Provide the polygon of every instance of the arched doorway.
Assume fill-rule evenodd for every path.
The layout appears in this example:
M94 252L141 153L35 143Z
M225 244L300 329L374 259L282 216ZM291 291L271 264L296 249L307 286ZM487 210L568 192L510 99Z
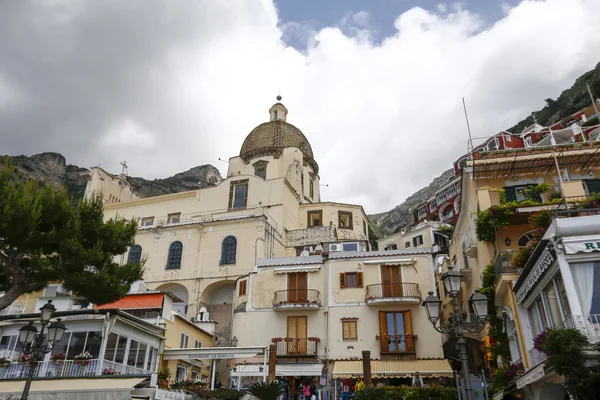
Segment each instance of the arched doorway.
M159 286L156 289L172 294L182 300L182 302L178 302L173 304L173 311L174 311L183 316L188 317L189 294L187 288L181 284L173 283L167 283Z

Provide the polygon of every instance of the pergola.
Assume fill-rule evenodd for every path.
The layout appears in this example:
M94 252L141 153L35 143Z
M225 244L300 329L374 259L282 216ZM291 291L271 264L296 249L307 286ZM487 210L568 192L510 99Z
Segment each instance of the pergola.
M216 374L216 370L215 365L217 360L224 359L251 358L255 357L262 353L263 357L263 369L262 371L264 383L267 379L268 369L267 363L269 354L269 346L246 346L244 347L213 347L200 349L194 348L164 349L163 360L212 360L211 377L211 390L214 390Z

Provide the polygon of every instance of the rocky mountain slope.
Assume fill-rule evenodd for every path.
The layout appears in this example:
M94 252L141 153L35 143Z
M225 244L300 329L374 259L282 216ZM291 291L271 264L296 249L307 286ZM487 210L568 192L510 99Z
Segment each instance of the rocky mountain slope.
M369 219L375 231L378 236L386 236L395 232L413 223L413 216L410 210L413 207L423 202L432 196L434 192L454 178L454 173L453 169L449 169L436 178L426 187L409 196L404 202L391 210L383 213L370 215Z
M49 183L64 185L75 200L82 198L86 185L86 179L79 174L87 169L66 163L65 157L58 153L47 152L30 156L10 156L15 167L26 177ZM127 179L140 197L149 197L198 189L202 187L214 186L221 178L220 172L213 165L201 165L168 178L149 180L138 177L131 177Z

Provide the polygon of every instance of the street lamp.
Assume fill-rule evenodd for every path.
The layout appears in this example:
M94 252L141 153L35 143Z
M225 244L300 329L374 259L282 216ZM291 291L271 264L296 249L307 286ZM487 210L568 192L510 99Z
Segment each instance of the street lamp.
M236 336L234 336L230 341L230 346L233 347L237 347L238 343L238 340Z
M33 376L40 353L46 354L52 351L55 345L61 340L66 329L60 318L55 322L50 323L47 330L47 344L44 344L44 331L46 326L50 321L56 309L52 304L52 300L47 300L49 301L40 308L40 316L41 328L38 335L38 329L33 325L33 320L19 330L19 341L22 346L22 353L28 355L32 355L26 382L21 398L23 400L27 400Z
M484 329L488 311L488 301L487 297L476 290L469 300L470 308L473 309L476 317L474 321L470 319L466 319L466 314L460 311L457 297L461 289L461 281L462 275L450 266L447 272L442 276L442 280L448 294L451 297L454 308L454 313L450 317L447 322L441 323L440 318L441 306L442 302L433 292L429 292L429 296L422 302L429 320L437 331L444 334L455 332L458 339L457 341L464 379L465 385L466 400L472 400L472 390L469 373L467 353L467 344L464 338L464 330L473 333L479 332Z

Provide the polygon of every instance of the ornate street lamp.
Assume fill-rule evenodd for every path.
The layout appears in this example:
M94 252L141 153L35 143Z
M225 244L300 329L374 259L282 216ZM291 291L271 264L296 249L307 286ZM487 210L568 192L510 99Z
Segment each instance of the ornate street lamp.
M32 355L25 387L20 400L27 400L33 376L37 366L38 358L41 354L50 353L54 347L62 338L66 329L60 318L55 322L50 323L47 330L47 344L44 345L44 331L46 326L50 321L56 309L52 304L52 300L47 300L49 301L40 308L40 316L41 328L39 333L32 320L19 330L19 341L22 346L22 353L28 355Z
M470 308L474 310L476 317L473 321L460 311L457 298L461 288L461 281L462 275L458 272L454 271L453 267L449 267L447 272L442 276L442 280L454 307L454 312L447 321L442 323L440 319L441 306L442 302L433 292L429 292L429 296L422 302L429 320L437 331L444 334L455 332L459 351L459 355L461 362L466 396L466 400L472 400L472 390L469 373L467 353L467 344L464 338L464 330L473 333L480 332L485 326L488 310L488 298L478 290L472 295L469 301Z

